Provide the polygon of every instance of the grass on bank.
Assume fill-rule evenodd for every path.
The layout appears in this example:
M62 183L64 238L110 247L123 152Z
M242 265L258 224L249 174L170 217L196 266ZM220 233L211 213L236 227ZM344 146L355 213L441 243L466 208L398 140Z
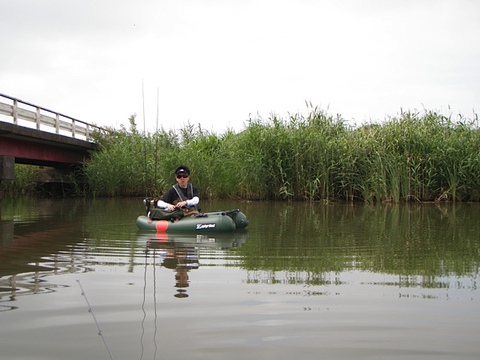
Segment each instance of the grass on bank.
M137 130L134 115L130 119L130 129L113 130L108 137L97 138L102 150L94 152L83 170L88 186L87 193L96 196L158 196L175 182L173 170L180 162L192 168L191 181L200 188L202 197L281 200L281 199L314 201L319 200L337 201L388 202L425 201L480 201L480 133L477 120L461 119L457 121L432 111L421 113L405 112L380 124L370 124L355 128L351 127L339 116L333 116L313 106L307 115L296 114L283 118L273 116L266 120L259 118L249 119L245 130L238 133L228 131L220 135L189 125L177 132L161 130L154 133L143 134Z

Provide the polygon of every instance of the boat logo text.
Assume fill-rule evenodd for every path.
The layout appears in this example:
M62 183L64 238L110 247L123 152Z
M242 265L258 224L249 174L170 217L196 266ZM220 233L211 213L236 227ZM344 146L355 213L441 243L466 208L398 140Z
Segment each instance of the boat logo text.
M209 224L197 224L196 229L197 230L212 229L216 227L217 226L213 223Z

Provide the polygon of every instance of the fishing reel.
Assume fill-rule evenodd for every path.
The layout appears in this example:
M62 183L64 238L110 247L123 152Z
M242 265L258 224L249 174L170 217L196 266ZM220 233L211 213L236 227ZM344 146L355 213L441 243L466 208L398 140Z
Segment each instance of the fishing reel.
M147 212L148 212L150 208L156 208L157 206L157 199L144 198L143 200L143 204L146 208Z

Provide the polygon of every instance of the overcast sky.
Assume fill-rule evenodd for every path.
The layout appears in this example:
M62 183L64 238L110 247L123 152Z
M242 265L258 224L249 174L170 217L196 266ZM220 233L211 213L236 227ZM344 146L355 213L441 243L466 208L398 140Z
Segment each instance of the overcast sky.
M305 100L356 125L371 121L382 121L404 110L435 110L447 115L463 114L471 118L480 108L480 1L472 0L157 0L0 0L0 92L65 114L87 122L116 127L128 124L128 117L136 113L138 127L142 131L144 115L148 132L156 130L158 109L158 126L166 129L179 128L188 123L218 132L243 129L247 119L258 115L265 119L273 113L285 118L289 113L306 113Z

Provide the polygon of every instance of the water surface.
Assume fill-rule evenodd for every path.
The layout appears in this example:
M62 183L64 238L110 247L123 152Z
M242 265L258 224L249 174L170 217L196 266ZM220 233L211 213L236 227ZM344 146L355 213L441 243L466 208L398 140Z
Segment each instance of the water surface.
M480 292L478 288L480 209L479 204L392 206L375 206L311 203L244 202L203 202L203 211L241 208L252 221L247 231L221 235L166 235L137 231L134 220L142 212L141 199L60 200L4 199L2 205L0 256L0 347L4 359L108 359L111 354L114 359L290 359L300 356L304 359L405 359L479 359Z

